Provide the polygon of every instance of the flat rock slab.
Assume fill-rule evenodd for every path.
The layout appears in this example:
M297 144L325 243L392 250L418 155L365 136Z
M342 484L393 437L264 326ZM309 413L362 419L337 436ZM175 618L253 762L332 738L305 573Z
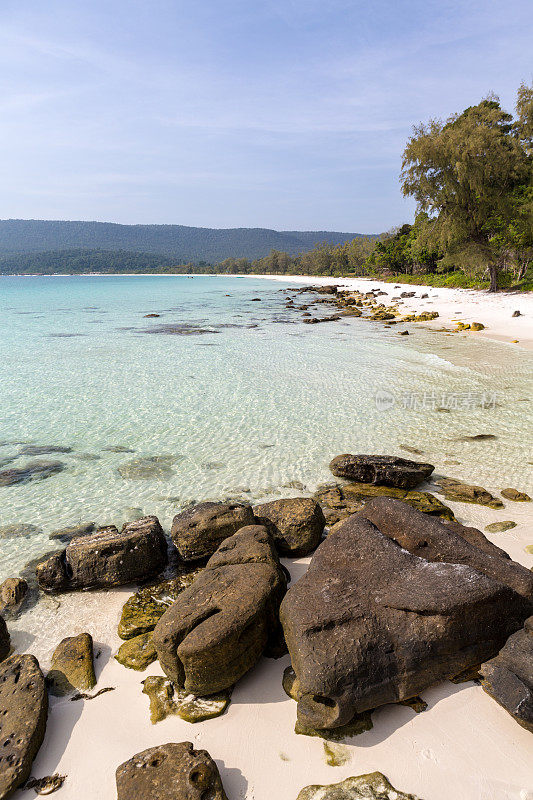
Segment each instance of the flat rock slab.
M433 465L392 456L343 454L334 458L329 465L331 472L337 477L360 482L406 489L411 489L428 479L434 469Z
M114 525L98 530L95 533L73 539L63 551L38 564L36 574L40 587L47 590L60 590L87 588L102 588L124 584L148 578L158 574L167 565L167 546L164 534L157 518L152 515L124 525L120 533Z
M368 774L349 778L339 783L327 785L314 785L303 788L298 795L297 800L421 800L412 794L406 794L394 788L382 773L375 772Z
M451 501L472 503L486 506L495 509L505 508L503 502L494 496L487 490L480 486L467 484L457 479L445 477L435 481L441 487L444 498Z
M150 698L150 718L153 725L171 715L176 715L190 723L195 723L221 716L229 704L231 697L231 690L229 689L206 697L196 696L182 689L176 688L169 679L159 676L150 676L143 681L143 692Z
M510 634L521 627L533 604L533 574L504 556L478 532L453 523L446 524L396 500L374 499L359 513L350 517L318 547L307 572L287 593L281 605L280 615L298 686L298 721L304 728L329 729L345 725L356 715L384 704L410 699L432 684L451 676L497 652Z
M191 742L165 744L142 751L118 767L116 772L117 800L184 800L227 800L216 764L205 750L195 751Z
M43 676L36 658L30 655L13 655L0 664L0 740L2 744L0 748L0 798L4 798L26 781L30 774L32 763L44 739L48 708L48 696Z
M192 506L174 517L171 530L171 537L183 561L194 561L209 558L223 541L237 532L240 528L254 524L255 520L251 506L238 503L227 503L206 502Z
M58 696L64 696L76 690L90 690L95 686L96 682L93 659L93 641L91 635L87 633L81 633L77 636L64 638L54 651L51 662L51 668L47 675L46 682L51 693Z
M182 592L176 601L159 620L154 631L154 641L162 669L175 684L196 695L209 695L230 687L255 664L268 646L278 641L280 630L278 614L279 606L286 589L286 577L280 565L272 538L264 526L247 526L224 541L191 586Z
M305 556L317 547L322 537L326 521L320 505L311 498L292 498L277 500L259 505L253 507L253 512L258 524L264 525L272 535L279 554L296 557Z
M483 689L505 709L522 726L533 733L533 615L525 623L524 628L511 636L497 656L489 661L481 665L480 671L482 678L481 682Z

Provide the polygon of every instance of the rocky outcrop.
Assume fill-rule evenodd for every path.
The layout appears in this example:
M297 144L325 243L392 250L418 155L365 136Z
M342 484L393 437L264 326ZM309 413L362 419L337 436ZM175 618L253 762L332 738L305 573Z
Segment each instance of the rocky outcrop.
M42 743L45 734L48 706L48 697L43 676L36 659L30 655L13 655L0 664L0 738L2 742L0 749L0 798L6 798L29 777L32 763Z
M431 493L369 484L357 482L343 484L322 484L316 491L314 497L321 505L328 525L332 526L341 520L362 509L367 502L375 497L389 497L400 500L427 514L451 521L455 520L452 510Z
M258 505L253 507L253 513L258 523L265 526L273 537L277 549L280 554L295 557L304 556L313 551L318 545L321 539L326 522L320 506L317 502L310 498L292 498L278 500Z
M47 675L46 682L51 693L58 696L64 696L76 690L86 691L92 689L96 683L93 660L93 641L91 635L87 633L82 633L74 637L67 637L61 641L53 653L50 670Z
M242 527L254 524L255 520L251 506L235 503L204 502L191 507L174 517L171 530L171 537L183 561L195 561L210 557L216 550L222 541L236 533Z
M393 456L343 454L334 458L329 465L331 471L335 476L355 481L404 489L411 489L428 479L435 467L430 464L417 462Z
M181 592L191 584L200 571L200 569L180 574L169 580L163 581L143 588L129 598L123 606L121 617L118 628L118 635L123 639L127 640L152 631L160 618L168 608L178 597Z
M39 564L36 569L37 578L41 588L56 591L84 588L100 588L124 584L147 578L157 574L164 568L167 562L167 546L164 534L157 518L153 516L148 516L124 525L120 533L114 525L100 529L93 534L73 539L66 548Z
M533 733L533 615L525 623L524 628L511 636L497 656L481 665L482 687L494 699L522 726Z
M298 722L308 728L335 728L346 724L354 715L387 703L401 701L419 694L425 687L451 676L497 652L510 633L520 628L533 605L533 575L518 564L470 543L468 529L461 536L453 524L447 525L396 500L376 499L367 504L363 511L347 519L317 550L306 575L289 590L281 606L280 615L298 685Z
M195 750L190 742L164 744L144 750L119 766L116 772L117 800L183 800L227 800L216 764L205 750Z
M10 637L6 622L0 614L0 661L3 661L8 655L10 651Z
M286 588L286 577L280 566L271 536L263 526L247 526L223 542L191 586L183 592L157 623L154 633L154 641L163 670L174 683L197 695L209 695L230 687L254 665L268 646L278 640L279 632L278 608Z
M394 788L383 774L378 772L354 777L350 777L339 783L327 785L311 785L302 789L298 795L297 800L421 800L411 794L406 794Z

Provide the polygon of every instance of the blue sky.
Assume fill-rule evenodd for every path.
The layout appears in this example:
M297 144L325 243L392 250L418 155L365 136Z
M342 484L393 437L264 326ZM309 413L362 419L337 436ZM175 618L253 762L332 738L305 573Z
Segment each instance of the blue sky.
M0 217L101 220L128 223L174 223L215 227L260 227L378 232L412 218L414 205L401 197L398 179L402 150L413 124L435 116L444 117L478 101L491 90L499 95L505 107L512 109L518 84L533 77L533 14L531 0L364 0L46 0L2 0L0 7Z

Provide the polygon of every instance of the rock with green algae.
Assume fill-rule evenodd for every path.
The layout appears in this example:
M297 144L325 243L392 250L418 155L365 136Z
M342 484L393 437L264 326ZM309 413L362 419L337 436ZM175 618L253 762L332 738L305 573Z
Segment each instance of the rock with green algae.
M378 772L351 777L339 783L327 785L310 785L301 790L296 800L422 800L414 795L404 793L394 788L383 774Z
M492 533L497 533L504 532L513 528L516 527L517 523L509 520L510 521L501 521L489 524L485 527L485 531Z
M489 507L493 509L500 509L504 507L503 502L495 497L489 492L481 486L467 484L457 479L445 477L443 477L435 481L442 488L442 493L446 499L451 501L477 504Z
M417 713L421 713L427 710L428 704L418 695L399 702L399 705L403 705L409 707Z
M81 690L91 690L96 684L93 661L93 641L90 633L82 633L74 637L67 637L60 642L53 654L51 664L51 669L48 674L46 680L50 693L56 695L61 696L71 693L76 689Z
M439 313L434 311L430 312L423 312L417 315L415 314L408 315L403 317L403 322L418 322L429 321L435 319L439 317Z
M118 635L123 639L131 639L145 633L151 632L164 612L177 598L182 591L190 585L201 570L197 569L179 575L171 579L145 587L130 597L123 606L121 618L118 628Z
M145 669L157 659L157 652L152 641L152 632L147 632L126 641L121 645L115 657L119 663L128 668L141 671Z
M198 697L174 686L170 680L161 676L150 676L143 681L143 693L147 694L150 700L150 717L153 725L171 715L176 715L191 723L199 722L222 715L229 704L231 696L231 689L206 697Z
M480 331L485 329L485 325L483 323L477 322L472 322L470 325L470 330L473 331Z
M348 762L351 758L351 754L348 748L342 745L331 743L324 741L323 744L326 763L330 766L337 767L342 766Z
M506 499L517 502L531 502L531 497L524 492L522 492L513 488L506 488L501 490L501 495Z

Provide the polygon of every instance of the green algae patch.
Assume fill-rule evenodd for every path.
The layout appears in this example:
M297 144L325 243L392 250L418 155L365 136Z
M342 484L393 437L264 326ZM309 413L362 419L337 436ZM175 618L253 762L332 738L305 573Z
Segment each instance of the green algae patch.
M206 697L198 697L174 686L169 679L159 676L150 676L143 681L143 693L148 695L150 702L150 718L153 725L171 715L176 715L188 722L196 723L222 715L229 704L231 696L231 689Z
M323 744L326 763L330 766L337 767L342 766L350 760L351 756L350 752L346 746L338 745L324 741Z
M145 587L130 597L124 605L118 628L118 635L123 639L128 640L145 633L153 631L159 619L167 609L177 598L182 591L192 584L201 570L196 570L181 574L169 580Z
M327 785L311 785L302 789L298 795L297 800L422 800L414 795L404 793L394 788L383 774L378 772L351 777L339 783Z
M124 642L120 647L115 657L119 663L128 668L141 671L145 669L157 659L157 652L152 640L152 633L148 632L132 638Z

